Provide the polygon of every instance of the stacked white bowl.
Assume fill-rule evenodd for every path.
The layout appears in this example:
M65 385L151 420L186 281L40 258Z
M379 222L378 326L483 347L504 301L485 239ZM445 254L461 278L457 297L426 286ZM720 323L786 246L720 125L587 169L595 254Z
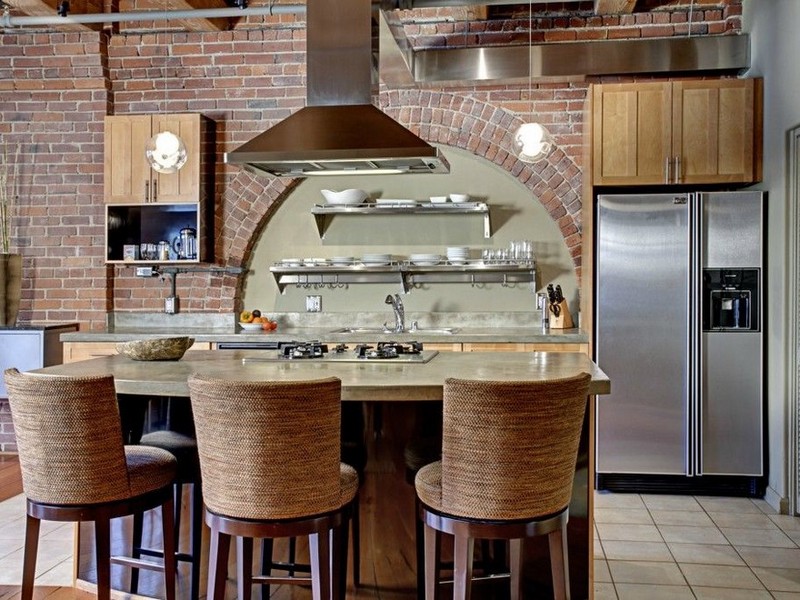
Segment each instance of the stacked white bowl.
M469 249L466 247L447 247L447 261L451 264L458 265L465 264L468 259L469 255Z
M417 253L409 255L409 259L412 264L419 266L431 266L438 265L443 259L442 255L430 253Z
M335 266L348 266L354 264L355 258L351 256L335 256L331 258L331 263Z
M362 258L362 264L369 266L384 266L390 264L392 256L389 254L371 253L369 254L364 254Z

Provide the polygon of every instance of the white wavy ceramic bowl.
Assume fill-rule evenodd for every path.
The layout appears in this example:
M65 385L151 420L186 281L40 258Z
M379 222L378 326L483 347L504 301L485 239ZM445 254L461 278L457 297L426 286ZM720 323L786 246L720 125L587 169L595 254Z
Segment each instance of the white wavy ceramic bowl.
M320 190L327 203L337 205L355 205L363 203L368 198L368 194L366 191L359 189L347 189L339 192L330 190Z
M463 203L469 201L469 195L465 194L450 193L449 197L452 203Z

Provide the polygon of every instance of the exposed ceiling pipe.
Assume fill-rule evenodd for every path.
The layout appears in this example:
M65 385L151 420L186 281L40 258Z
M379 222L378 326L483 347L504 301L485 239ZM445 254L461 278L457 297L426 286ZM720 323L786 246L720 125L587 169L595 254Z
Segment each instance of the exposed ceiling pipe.
M230 8L180 10L166 11L136 11L109 13L100 13L60 16L56 14L45 16L11 16L9 9L5 9L0 17L0 27L8 28L15 27L78 24L85 24L173 20L199 18L230 18L250 16L272 16L284 14L303 14L306 10L306 5L273 5L268 6L250 7L242 9L234 7Z

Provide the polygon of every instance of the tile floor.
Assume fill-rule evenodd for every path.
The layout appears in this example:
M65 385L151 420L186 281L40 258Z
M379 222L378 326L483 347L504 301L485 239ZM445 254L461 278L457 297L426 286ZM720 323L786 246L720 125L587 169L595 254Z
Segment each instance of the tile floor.
M595 493L595 600L680 600L684 599L723 600L800 599L800 518L779 515L763 501L735 498ZM37 570L37 585L71 585L73 528L71 524L43 523ZM21 495L0 503L0 585L20 584L24 530L24 501Z
M684 599L723 600L800 599L800 518L777 514L766 502L742 498L595 493L595 600L680 600Z
M70 523L42 522L40 536L36 578L36 585L72 586L72 559L74 539L74 525ZM25 496L19 495L0 503L0 585L19 585L21 581L25 524Z

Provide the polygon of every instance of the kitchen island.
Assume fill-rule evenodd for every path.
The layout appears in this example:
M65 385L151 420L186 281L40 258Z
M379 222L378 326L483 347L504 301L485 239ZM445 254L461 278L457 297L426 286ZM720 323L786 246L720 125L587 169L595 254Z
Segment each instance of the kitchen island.
M84 376L114 374L118 392L122 394L186 397L188 393L187 380L191 373L200 372L206 375L241 380L273 379L286 381L335 376L341 378L343 401L377 402L441 401L445 378L452 377L491 380L536 380L565 377L584 372L592 374L590 395L610 393L610 380L585 354L537 352L456 353L439 352L427 363L396 363L388 360L349 362L303 360L243 361L248 358L264 357L266 351L228 351L190 351L179 361L139 362L115 355L35 370L44 376L55 375ZM570 505L569 544L572 592L574 598L587 598L591 587L592 517L591 495L593 471L591 446L589 440L595 408L590 400L583 431L572 501ZM532 560L525 574L526 589L548 589L550 579L545 542L543 555L540 545L526 544L526 555ZM86 552L85 541L80 541L77 568L78 580L89 581L93 579L91 552ZM118 552L126 548L123 540L115 540L114 549ZM90 535L91 527L82 525L80 538ZM114 585L124 586L125 577L114 577Z

